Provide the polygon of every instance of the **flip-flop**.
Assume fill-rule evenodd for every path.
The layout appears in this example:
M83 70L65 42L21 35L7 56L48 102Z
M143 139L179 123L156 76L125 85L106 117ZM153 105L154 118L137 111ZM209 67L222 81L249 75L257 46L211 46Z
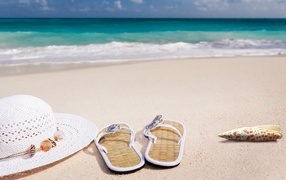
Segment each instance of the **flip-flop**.
M127 172L136 170L142 167L145 163L144 158L140 151L136 149L135 144L134 146L135 135L132 129L128 124L124 123L119 123L117 124L113 124L106 127L99 131L97 138L95 141L95 143L107 166L111 170L117 172Z
M245 127L237 129L236 129L222 133L221 132L218 136L223 138L231 140L246 141L276 141L277 139L281 139L283 136L281 129L281 127L277 125L261 125L263 126Z
M149 162L156 165L168 167L172 167L177 165L181 162L183 154L186 131L184 125L178 122L174 121L167 120L163 120L161 115L159 115L148 125L147 125L144 131L144 135L149 138L148 146L147 146L145 154L145 159Z

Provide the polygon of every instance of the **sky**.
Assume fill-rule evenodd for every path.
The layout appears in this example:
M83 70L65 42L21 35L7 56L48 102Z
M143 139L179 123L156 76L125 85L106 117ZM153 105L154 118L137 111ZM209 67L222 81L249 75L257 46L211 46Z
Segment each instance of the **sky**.
M164 17L173 18L255 18L286 18L286 0L0 0L0 17L151 17L160 18Z

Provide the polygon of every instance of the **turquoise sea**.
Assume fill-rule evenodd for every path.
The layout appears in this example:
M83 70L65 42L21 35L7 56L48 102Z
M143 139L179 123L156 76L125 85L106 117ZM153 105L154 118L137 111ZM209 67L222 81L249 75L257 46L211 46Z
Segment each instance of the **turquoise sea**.
M206 57L237 56L249 56L286 55L286 19L139 19L135 18L129 19L90 18L70 19L47 18L43 19L0 19L0 65L30 64L49 63L69 63L92 62L126 61L147 60L151 60L167 58Z

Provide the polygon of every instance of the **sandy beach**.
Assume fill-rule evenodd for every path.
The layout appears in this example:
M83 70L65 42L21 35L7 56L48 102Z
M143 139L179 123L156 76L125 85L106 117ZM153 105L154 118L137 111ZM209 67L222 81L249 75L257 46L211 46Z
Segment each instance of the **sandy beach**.
M284 55L275 57L248 57L171 60L117 64L108 66L98 66L74 68L40 72L42 67L38 66L28 67L37 70L24 73L22 67L1 67L2 72L0 78L0 98L17 94L28 94L41 98L51 105L54 111L79 115L94 122L98 129L112 123L125 122L131 125L136 132L136 145L144 154L148 141L143 135L143 129L156 115L161 114L164 119L180 121L186 126L187 134L183 159L179 166L169 169L160 168L147 164L141 169L133 173L125 174L115 174L108 169L93 142L89 146L72 156L56 163L30 171L16 174L5 178L42 179L171 179L286 179L286 142L285 137L275 142L267 142L257 143L228 141L218 137L217 134L228 130L241 127L268 124L280 125L285 132L286 125L286 59ZM21 71L15 75L10 71Z

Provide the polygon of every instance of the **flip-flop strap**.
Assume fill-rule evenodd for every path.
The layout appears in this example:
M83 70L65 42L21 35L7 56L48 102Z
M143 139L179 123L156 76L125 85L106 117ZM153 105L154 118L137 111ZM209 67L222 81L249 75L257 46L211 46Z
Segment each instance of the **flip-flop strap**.
M107 149L103 146L101 146L99 142L101 138L105 136L106 135L114 133L120 130L126 130L130 131L131 137L130 135L130 140L129 147L132 147L134 143L135 137L135 135L133 131L130 126L129 126L126 124L124 124L126 126L121 126L122 124L118 125L120 124L114 124L110 125L108 127L104 128L99 132L101 132L98 136L95 142L99 150L101 150L105 152L106 153L107 153ZM106 131L103 131L104 130Z
M173 126L168 124L163 124L164 120L163 120L161 115L157 115L159 116L156 116L154 120L149 124L146 127L144 131L144 135L154 140L152 141L155 143L156 143L157 137L151 133L151 129L152 130L159 127L164 127L169 128L175 131L180 137L179 141L178 142L179 145L182 139L182 136L179 130Z

